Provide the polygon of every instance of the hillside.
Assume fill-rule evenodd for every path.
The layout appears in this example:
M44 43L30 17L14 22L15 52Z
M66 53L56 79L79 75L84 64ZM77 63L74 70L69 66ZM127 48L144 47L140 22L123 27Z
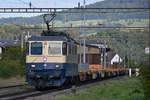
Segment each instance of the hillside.
M120 8L119 7L123 8L128 7L133 8L131 7L136 8L140 8L138 7L143 8L148 8L149 5L148 4L149 0L103 0L105 1L97 2L93 4L88 5L88 7L93 8L99 7L104 8L118 8L116 7Z
M87 5L86 7L89 8L107 8L120 7L124 8L122 7L132 7L130 8L134 7L136 8L143 7L148 8L149 6L149 1L147 0L105 0L103 1L94 3L94 4ZM120 13L108 13L94 14L90 13L92 14L86 14L86 20L99 19L110 19L114 20L123 19L149 19L149 13L147 12L140 12L128 13L124 13L118 12ZM42 16L37 16L35 17L24 17L8 18L1 18L0 20L0 24L41 24L43 21ZM67 16L67 20L69 21L73 21L82 20L83 18L84 17L80 15L82 14L70 14L66 15L62 14L58 14L60 15L57 15L56 20L63 20L66 18L63 16Z

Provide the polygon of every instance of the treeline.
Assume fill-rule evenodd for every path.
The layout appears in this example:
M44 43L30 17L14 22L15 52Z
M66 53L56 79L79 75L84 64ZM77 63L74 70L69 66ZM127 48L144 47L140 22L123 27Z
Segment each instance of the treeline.
M25 35L29 32L30 32L35 35L36 34L40 33L41 31L42 33L42 29L40 25L23 25L11 24L8 24L4 25L0 25L0 41L3 40L21 40L21 35ZM36 29L37 28L41 28L41 30L30 30L30 28Z
M21 28L22 27L14 24L9 24L7 25L0 25L0 40L14 40L18 38L20 38L21 32L22 34Z
M130 67L137 67L137 66L145 61L145 59L147 59L145 55L145 47L148 47L150 42L149 39L149 30L132 30L122 31L118 29L119 30L115 29L117 30L113 29L109 29L111 30L102 30L95 35L92 35L91 38L93 38L93 39L97 37L99 37L102 42L106 41L106 42L109 47L120 55L122 59L126 59L126 60L130 65Z

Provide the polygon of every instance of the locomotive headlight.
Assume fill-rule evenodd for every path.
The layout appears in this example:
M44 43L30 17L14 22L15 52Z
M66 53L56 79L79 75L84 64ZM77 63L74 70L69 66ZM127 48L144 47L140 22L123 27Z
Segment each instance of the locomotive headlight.
M32 69L33 68L37 67L35 65L31 65Z
M42 65L45 67L48 65L46 64Z
M59 68L61 66L57 65L56 64L56 68Z

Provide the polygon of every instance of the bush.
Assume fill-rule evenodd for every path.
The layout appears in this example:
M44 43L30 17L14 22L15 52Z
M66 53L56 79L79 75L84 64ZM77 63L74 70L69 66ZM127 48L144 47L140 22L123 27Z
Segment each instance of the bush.
M11 60L21 60L22 58L22 53L20 47L8 47L4 49L4 51L3 55L2 55L4 60L10 59Z
M23 53L22 53L20 48L18 47L7 47L4 52L3 55L3 57L1 61L0 62L0 77L3 78L8 78L18 76L23 76L24 74L23 75L24 71L24 66L23 68L24 63L22 62L24 62L24 58Z
M143 64L140 71L142 84L143 84L143 88L145 96L145 100L148 100L150 96L150 64L145 64L147 65Z
M1 65L0 70L0 77L3 78L7 78L16 76L20 75L21 77L23 74L23 67L20 63L20 61L9 60L5 60L5 61L0 62L0 67Z
M145 96L145 100L147 100L150 96L150 68L147 64L147 66L143 67L141 71L142 76L142 80L143 88Z

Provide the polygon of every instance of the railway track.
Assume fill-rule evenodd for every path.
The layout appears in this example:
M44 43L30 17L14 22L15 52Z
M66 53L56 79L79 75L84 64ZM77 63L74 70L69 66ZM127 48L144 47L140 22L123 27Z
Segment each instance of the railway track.
M27 85L28 84L24 84L20 85L16 85L12 86L0 87L0 90L3 89L11 88L20 87Z
M2 95L0 95L0 100L20 100L24 99L28 97L33 97L40 96L41 95L50 93L60 91L64 89L65 88L58 88L48 89L44 91L38 91L33 88L32 88L18 92L12 93L6 93ZM68 86L67 88L69 88Z
M121 75L120 77L110 78L112 79L108 78L104 79L96 80L85 82L81 82L77 85L72 87L70 86L65 87L61 88L51 88L50 90L50 88L44 91L37 91L33 88L24 89L16 91L13 86L13 88L9 89L8 87L6 90L8 89L10 91L11 89L11 92L8 93L6 92L2 94L1 93L1 88L0 91L0 100L25 100L23 99L30 100L36 100L37 98L41 98L41 96L45 96L49 98L50 98L57 95L68 93L76 93L76 91L86 88L100 84L103 84L109 81L110 80L115 79L119 80L117 79L123 78ZM17 88L19 87L14 87L16 88ZM15 91L17 92L12 92Z

